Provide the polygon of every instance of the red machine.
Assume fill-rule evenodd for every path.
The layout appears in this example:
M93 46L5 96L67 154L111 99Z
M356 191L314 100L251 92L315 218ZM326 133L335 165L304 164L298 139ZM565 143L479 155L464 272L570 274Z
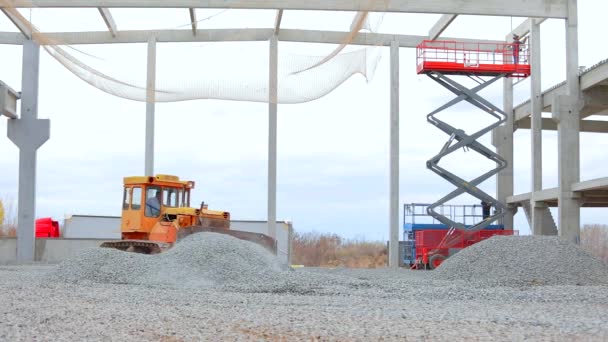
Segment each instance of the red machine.
M530 75L531 71L529 61L529 52L527 44L499 43L479 43L426 40L417 46L417 73L420 74L435 71L452 75L470 75L493 76L506 73L510 77L519 77L524 78Z
M516 235L518 231L508 230L484 230L473 232L453 229L451 230L420 230L415 232L416 260L412 268L415 269L422 269L427 268L434 269L440 266L443 261L460 250L467 247L496 235L505 236L512 235Z
M60 235L59 223L57 221L53 221L49 216L48 218L40 218L35 221L36 233L36 238L58 238Z

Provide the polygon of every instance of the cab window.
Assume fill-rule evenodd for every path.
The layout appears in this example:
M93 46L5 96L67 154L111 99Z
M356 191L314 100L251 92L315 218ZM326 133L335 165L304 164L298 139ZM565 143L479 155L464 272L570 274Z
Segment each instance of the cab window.
M183 189L179 189L177 194L177 198L179 203L178 202L178 207L182 207L184 206L183 197Z
M131 188L126 187L124 188L123 197L123 204L122 209L124 210L128 210L131 202Z
M146 190L145 216L150 217L157 217L160 215L162 204L162 191L161 187L157 186L149 186Z
M163 192L164 205L168 207L179 207L179 189L173 188L165 188L164 187Z
M133 187L132 190L132 196L131 209L134 210L139 210L141 207L141 202L142 192L141 187Z

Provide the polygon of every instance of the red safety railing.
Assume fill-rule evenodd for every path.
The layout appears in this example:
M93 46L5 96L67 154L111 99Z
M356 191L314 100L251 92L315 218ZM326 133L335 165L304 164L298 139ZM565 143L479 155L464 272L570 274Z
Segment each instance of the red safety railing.
M491 76L502 74L506 74L511 77L526 77L530 75L529 54L528 44L498 43L478 43L451 41L444 41L426 40L417 46L417 70L419 74L437 71L446 74L473 74Z

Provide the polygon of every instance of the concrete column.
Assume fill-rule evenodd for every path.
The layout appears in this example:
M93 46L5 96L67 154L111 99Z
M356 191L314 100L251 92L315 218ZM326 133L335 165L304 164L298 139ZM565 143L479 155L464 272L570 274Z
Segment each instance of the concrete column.
M155 127L155 102L156 80L156 37L150 37L148 41L147 60L146 107L146 123L145 146L145 176L154 176L154 149Z
M39 45L29 39L23 43L22 83L21 104L21 118L8 120L7 134L9 138L19 149L19 178L17 223L17 262L33 262L35 257L35 222L36 196L36 171L37 149L50 138L50 120L44 120L38 119L39 56L40 50Z
M566 21L566 52L567 74L567 95L557 97L553 103L553 117L558 123L558 180L559 192L558 197L559 207L558 211L559 223L559 235L563 238L576 243L580 243L580 202L578 196L572 192L572 184L580 180L580 111L582 107L580 92L580 85L578 73L578 55L577 0L568 0L568 17Z
M390 236L389 245L389 267L394 268L399 267L399 170L399 43L392 40L390 48L390 99L391 103L390 110L390 169L389 204L390 202L389 217Z
M270 38L269 61L269 109L268 154L268 183L267 198L268 202L267 206L268 228L268 232L271 237L276 238L276 204L277 182L277 110L278 88L278 38L276 34Z
M541 59L540 36L540 26L536 19L530 18L530 42L531 74L531 155L531 191L532 195L530 200L531 216L530 224L531 232L535 235L543 235L543 227L549 222L543 222L543 210L548 210L541 203L537 205L535 198L535 192L542 190L542 108L543 106L541 96Z
M493 131L493 144L496 148L498 154L508 162L506 168L499 172L497 176L496 187L497 199L501 202L506 204L507 198L513 195L513 186L514 182L513 177L513 133L514 129L513 116L513 80L510 78L503 78L503 109L507 116L507 120L504 126L499 127ZM513 218L515 210L507 206L507 211L501 222L505 227L505 229L513 230Z

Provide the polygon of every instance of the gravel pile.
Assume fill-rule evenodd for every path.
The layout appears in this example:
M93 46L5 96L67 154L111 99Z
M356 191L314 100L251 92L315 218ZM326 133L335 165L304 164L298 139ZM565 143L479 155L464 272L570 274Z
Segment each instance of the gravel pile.
M158 255L147 255L125 252L108 248L92 248L61 263L49 276L55 280L67 282L87 282L121 284L178 285L193 286L227 286L250 282L262 281L266 278L289 272L288 266L283 264L273 255L261 246L223 234L201 233L189 236L166 252Z
M439 280L445 280L473 282L483 285L503 285L510 286L533 285L608 285L608 266L598 259L588 254L576 245L556 237L538 236L496 236L465 249L449 258L434 272L433 277Z
M135 284L150 286L164 286L198 288L203 287L237 292L270 293L287 293L300 294L345 292L349 289L367 287L366 282L362 280L323 274L304 274L295 272L263 247L254 243L238 239L228 235L212 233L199 233L188 236L166 252L156 255L149 255L130 253L108 248L93 248L63 262L47 276L49 280L72 283Z

